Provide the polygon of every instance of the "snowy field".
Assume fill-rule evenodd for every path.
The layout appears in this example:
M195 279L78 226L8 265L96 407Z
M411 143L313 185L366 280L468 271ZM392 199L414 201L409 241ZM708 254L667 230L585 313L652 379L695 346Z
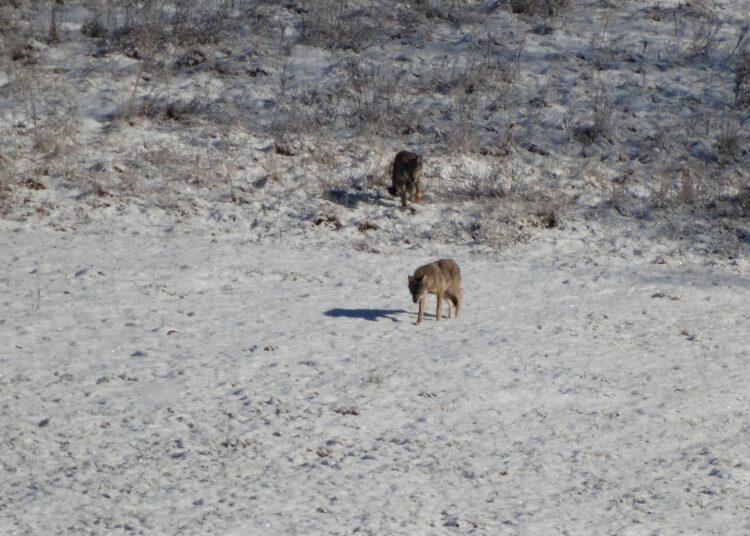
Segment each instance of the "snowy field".
M0 464L0 536L69 534L222 535L739 535L750 534L750 36L750 1L438 0L408 2L322 0L150 1L38 3L31 0L0 0ZM462 318L434 322L434 297L419 327L406 279L418 266L442 257L453 257L463 269ZM386 192L393 155L405 147L424 155L425 203L402 211Z
M625 256L592 254L587 231L554 234L498 254L477 254L466 248L452 250L463 270L465 306L460 320L414 324L417 310L408 297L406 275L441 252L420 249L389 255L282 244L254 244L231 232L199 232L191 227L151 236L126 233L69 233L5 225L0 287L2 470L0 526L5 534L211 534L425 534L453 532L483 534L746 534L750 529L750 430L748 426L748 263L709 265L687 258L664 258L649 249Z

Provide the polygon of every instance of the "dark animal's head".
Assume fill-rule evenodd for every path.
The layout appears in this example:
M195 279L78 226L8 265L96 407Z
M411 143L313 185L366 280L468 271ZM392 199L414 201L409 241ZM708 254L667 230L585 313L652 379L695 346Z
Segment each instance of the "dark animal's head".
M416 180L420 177L422 169L422 155L413 155L416 157L410 160L409 160L407 165L410 172Z

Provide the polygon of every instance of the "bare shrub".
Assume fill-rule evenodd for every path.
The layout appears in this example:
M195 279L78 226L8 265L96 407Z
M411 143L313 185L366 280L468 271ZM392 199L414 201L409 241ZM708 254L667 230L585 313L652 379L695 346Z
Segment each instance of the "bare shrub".
M419 79L424 81L419 86L428 91L436 91L446 94L456 91L462 92L468 95L487 89L500 89L502 94L505 86L513 81L516 75L514 66L506 61L496 48L496 44L488 39L480 49L470 52L468 56L446 56L440 60L430 64L426 71L419 74Z
M175 69L189 69L206 63L208 59L205 53L198 49L190 49L176 59L174 65Z
M690 166L685 166L679 171L678 182L679 186L678 197L678 201L687 204L694 204L699 202L708 200L708 183L707 179L708 171L705 164L701 162L692 162Z
M82 32L92 38L106 38L106 46L111 50L117 50L132 58L152 61L169 44L176 44L182 46L193 46L210 43L214 44L218 42L220 32L224 27L228 16L225 3L211 3L207 5L196 0L147 0L138 3L137 10L135 3L129 0L123 0L122 25L108 29L102 22L101 10L94 6L92 18L83 25ZM113 18L108 14L108 20Z
M553 17L558 15L568 4L568 0L510 0L509 5L511 11L516 14L532 16Z
M351 93L353 112L356 123L362 128L372 128L377 131L383 125L388 123L396 112L405 109L398 100L400 96L397 92L399 76L391 69L371 62L363 63L351 62L347 67L347 76Z
M69 113L59 116L54 116L34 129L34 148L42 154L46 160L50 160L66 157L73 153L76 145L77 132L73 113Z
M676 165L667 164L658 171L655 176L657 188L654 192L652 199L658 206L670 206L689 205L697 207L708 207L715 206L718 200L726 196L726 192L737 189L731 183L730 176L723 170L709 165L699 159L691 159L688 163Z
M271 150L262 161L261 164L266 173L265 178L278 183L283 183L284 179L279 168L278 159L274 150Z
M589 146L593 144L600 138L608 138L611 134L611 119L613 111L611 102L604 87L601 83L595 92L592 103L592 119L590 123L586 123L576 126L573 130L573 137L580 143L585 146Z
M445 142L447 147L451 150L459 154L463 154L472 152L477 153L481 151L481 141L478 134L478 130L473 121L473 111L477 108L475 99L470 95L466 95L461 93L453 94L451 110L455 119L450 130L445 133Z
M452 195L462 199L494 199L506 197L507 193L503 187L501 178L497 175L475 175L464 183L458 186L451 191Z
M173 19L172 28L172 35L180 45L187 46L191 46L205 44L217 44L220 36L220 31L224 28L226 21L226 13L221 11L215 12L194 12L189 15L183 13L181 16L179 10Z
M622 47L623 36L614 34L608 30L609 21L607 20L601 32L592 34L591 43L591 62L594 68L600 71L615 68L620 64L622 58L617 56L621 56L623 52Z
M741 154L742 146L740 129L739 124L735 121L727 120L722 123L714 144L717 155L722 162L726 162L736 160Z
M12 177L14 173L14 167L11 159L7 158L0 154L0 216L4 217L11 213L12 210L16 204L16 195L11 184Z
M451 75L453 87L460 86L466 94L471 94L477 91L496 88L504 83L509 83L513 81L514 77L513 67L505 63L503 56L492 49L490 40L486 40L484 46L478 51L470 55L462 69L454 69Z
M509 194L511 179L507 176L512 172L507 165L506 159L500 158L491 159L489 166L476 165L478 162L487 160L476 160L471 155L463 155L455 158L457 165L450 173L450 181L444 182L439 175L437 183L431 188L441 197L452 197L462 200L490 200L504 198Z
M667 170L656 172L655 178L658 185L658 189L655 197L658 203L660 204L667 201L672 187L672 174Z
M746 179L744 183L739 186L738 191L736 195L735 202L739 207L743 216L750 216L750 180ZM745 240L750 242L750 235L746 235Z
M612 104L606 89L600 83L594 96L593 107L593 125L598 134L604 137L609 137L611 133L611 119L613 112Z
M113 120L124 120L132 125L137 119L145 118L159 120L169 120L181 122L185 122L198 115L205 113L208 103L199 97L188 100L176 98L171 91L171 78L169 72L162 72L154 78L149 78L148 85L144 85L143 66L135 78L135 79L127 100L121 103L113 115Z
M717 20L701 20L693 28L693 32L689 43L685 50L684 55L689 59L698 58L707 60L720 44L719 33L723 24Z
M85 22L84 23L81 28L81 33L86 36L94 39L106 37L109 33L107 27L102 23L101 16L98 12L95 12L92 17Z
M354 13L348 0L314 0L309 7L305 7L303 14L303 25L300 34L300 43L308 44L333 49L351 49L356 51L361 47L366 36L366 27L358 21L363 17L362 13Z
M750 103L750 51L745 50L736 57L734 61L734 97L735 105L738 105Z
M417 9L421 7L424 11L424 15L429 19L440 19L453 22L465 21L472 12L470 9L470 0L428 0L415 2Z
M297 98L285 113L286 117L282 119L287 128L293 131L309 133L316 132L320 129L334 125L340 117L346 94L346 88L343 81L337 79L328 81L316 86L309 85L303 87L296 92Z
M38 100L39 82L39 78L29 66L24 66L11 72L11 77L9 82L6 86L7 90L9 96L20 96L25 114L25 124L34 128L37 128L40 121L40 113Z

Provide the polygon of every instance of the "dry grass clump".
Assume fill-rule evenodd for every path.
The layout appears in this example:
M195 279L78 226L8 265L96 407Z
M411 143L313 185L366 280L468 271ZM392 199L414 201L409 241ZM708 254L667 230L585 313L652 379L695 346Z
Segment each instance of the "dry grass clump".
M591 121L574 126L572 130L572 137L585 147L589 147L601 139L608 139L611 133L613 109L611 101L607 92L600 83L592 99L592 112Z
M479 14L476 3L471 0L418 0L414 2L414 10L421 10L427 19L436 19L446 21L453 23L460 22L467 22L474 16Z
M750 104L750 51L746 50L736 56L733 67L734 73L734 105L745 105Z
M45 121L38 124L33 130L34 147L48 162L69 157L75 150L77 143L77 139L78 131L76 127L74 112L70 112L49 118Z
M226 8L228 4L223 3L206 5L196 0L145 0L135 9L133 4L127 3L120 7L108 2L106 9L96 6L91 8L92 14L90 19L83 24L81 30L84 35L99 40L100 53L105 54L112 51L117 51L135 59L152 60L169 45L186 46L186 47L207 44L217 44L220 38L220 34L230 19ZM113 20L122 20L122 24L113 28Z
M81 33L86 36L95 39L103 38L108 36L109 32L108 28L102 23L101 16L98 12L94 12L93 16L84 23L81 28Z
M741 156L743 149L742 136L739 125L736 121L727 120L722 123L715 141L715 150L720 162L725 163L737 160Z
M400 92L399 81L403 78L404 72L398 72L390 66L383 66L373 62L352 62L347 65L346 71L348 83L347 97L349 101L351 116L358 127L376 132L389 131L389 127L404 120L404 112L411 108L405 95Z
M13 173L13 169L12 162L7 158L0 154L0 216L4 217L11 213L12 210L16 204L16 196L11 184Z
M373 26L369 16L370 3L347 0L315 0L302 3L303 7L298 10L302 17L302 26L299 36L299 43L331 49L340 49L358 51L367 45Z
M553 17L557 16L568 4L568 0L509 0L510 11L516 14L532 16Z

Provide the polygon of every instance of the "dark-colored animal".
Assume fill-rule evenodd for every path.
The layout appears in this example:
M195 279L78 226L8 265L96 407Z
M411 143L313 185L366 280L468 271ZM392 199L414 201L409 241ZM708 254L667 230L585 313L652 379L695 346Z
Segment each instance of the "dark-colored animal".
M422 166L422 156L412 152L403 150L399 152L394 159L392 170L392 186L388 188L388 192L393 196L400 196L401 200L401 210L405 209L407 205L406 201L408 196L409 200L415 203L421 202L422 192L420 181Z

